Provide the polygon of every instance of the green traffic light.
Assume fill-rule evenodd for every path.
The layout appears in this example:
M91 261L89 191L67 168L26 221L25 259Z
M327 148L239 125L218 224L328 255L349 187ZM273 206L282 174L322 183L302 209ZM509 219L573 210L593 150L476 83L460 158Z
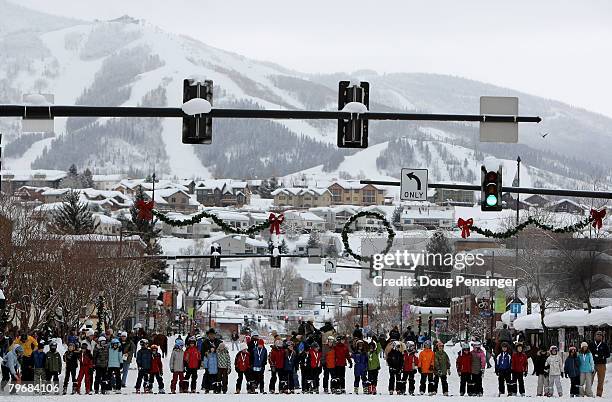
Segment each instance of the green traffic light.
M497 197L496 195L491 195L493 194L486 196L486 202L487 206L496 206L498 202Z

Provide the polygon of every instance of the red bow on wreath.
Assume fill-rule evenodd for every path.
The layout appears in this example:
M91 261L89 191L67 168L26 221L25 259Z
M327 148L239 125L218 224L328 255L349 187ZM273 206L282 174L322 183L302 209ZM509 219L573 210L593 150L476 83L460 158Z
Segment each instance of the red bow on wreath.
M604 208L600 210L591 209L590 212L590 216L593 221L592 226L597 229L601 229L603 224L602 225L602 221L606 214L606 209Z
M151 221L153 219L153 215L152 211L154 207L154 201L148 201L140 200L136 202L136 207L138 211L138 219L147 221Z
M273 213L270 213L269 217L270 227L270 232L271 234L275 232L278 236L281 232L280 229L280 225L282 224L284 220L284 216L282 213L277 216Z
M462 231L460 236L465 239L466 238L470 236L470 229L473 224L473 219L471 218L467 220L465 220L459 217L457 225Z

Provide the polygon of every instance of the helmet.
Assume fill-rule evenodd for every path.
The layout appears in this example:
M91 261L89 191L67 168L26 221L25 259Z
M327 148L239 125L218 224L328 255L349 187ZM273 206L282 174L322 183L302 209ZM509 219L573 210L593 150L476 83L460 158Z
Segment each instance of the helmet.
M398 341L393 341L392 345L393 349L399 349L401 347L401 343Z
M259 334L257 331L252 331L251 336L253 337L257 336L258 338Z
M14 349L15 353L18 354L23 354L24 351L22 346L20 345L16 345Z
M104 336L100 336L98 339L98 342L106 342L106 338Z
M320 345L316 342L313 342L311 345L312 348L318 348L319 346Z
M241 350L244 351L248 350L248 345L246 343L242 343L241 346Z
M140 340L140 344L143 345L148 345L148 340L145 338L144 338Z
M176 339L175 342L175 346L178 347L182 348L184 345L184 341L181 339Z
M335 343L336 341L336 339L332 336L328 336L327 341L328 342L330 342Z
M128 335L126 331L121 331L123 332L120 332L119 336L122 337L127 337L127 335Z
M476 348L480 348L481 346L481 342L479 341L475 341L472 343L472 347Z
M80 347L82 348L80 349L87 349L89 347L87 343L81 343Z
M427 340L424 343L424 347L431 348L431 341Z
M110 345L116 344L120 344L120 340L116 338L113 338L110 343L112 344Z
M558 347L554 345L553 345L551 346L550 346L549 350L550 352L555 351L555 353L558 349Z
M57 348L57 342L55 341L51 341L49 344L50 348Z
M468 350L470 349L470 345L466 342L462 342L461 344L461 348L464 350Z

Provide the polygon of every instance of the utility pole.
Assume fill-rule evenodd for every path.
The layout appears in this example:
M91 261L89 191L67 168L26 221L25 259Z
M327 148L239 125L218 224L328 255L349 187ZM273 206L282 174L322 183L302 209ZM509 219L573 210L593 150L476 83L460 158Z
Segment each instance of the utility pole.
M400 332L402 331L403 327L403 288L400 287L399 291L400 301L399 305L400 315Z
M519 248L518 244L519 240L519 234L517 234L515 241L515 279L518 279L518 256ZM519 223L519 211L520 207L519 194L517 191L516 197L517 195L516 208L516 225L520 224ZM520 167L521 159L519 155L517 158L517 187L520 187ZM514 292L514 301L516 302L518 298L518 288L517 281L515 281ZM516 312L514 318L517 319L517 314Z

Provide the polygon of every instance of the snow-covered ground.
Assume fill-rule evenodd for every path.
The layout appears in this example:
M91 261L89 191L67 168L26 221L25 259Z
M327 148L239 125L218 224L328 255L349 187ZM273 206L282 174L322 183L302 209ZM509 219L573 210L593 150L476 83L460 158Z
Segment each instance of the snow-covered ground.
M138 373L133 362L128 378L128 387L123 389L121 394L110 394L103 396L73 395L61 396L52 395L40 396L28 396L26 400L36 401L53 401L57 400L76 401L98 399L108 401L125 401L133 397L167 401L204 400L218 400L263 401L280 400L293 402L302 400L303 396L299 394L291 395L253 395L245 394L245 387L239 396L234 394L237 376L233 369L229 377L228 390L228 395L198 394L168 394L164 395L146 394L135 395L133 387ZM451 359L452 367L451 374L448 378L449 386L449 394L454 398L483 401L494 401L517 400L517 397L497 397L497 377L492 369L487 369L483 379L484 397L480 398L466 397L459 397L459 379L455 370L456 347L446 347L446 351ZM375 396L363 395L360 388L360 395L312 395L306 396L312 400L331 400L347 401L356 397L361 398L374 398L378 401L383 402L409 397L390 396L387 387L389 375L386 363L381 360L382 368L379 375L378 391L379 395ZM526 394L531 401L542 401L551 399L543 397L535 397L537 381L537 376L528 375L525 379ZM171 374L168 369L169 354L165 359L164 366L164 381L166 393L170 393L170 386ZM606 380L603 399L612 401L612 376L608 375ZM347 392L353 392L353 371L347 367L347 374L346 378ZM554 398L559 401L569 400L569 379L562 379L564 398ZM17 402L25 400L22 396L15 396L1 395L0 400L8 402ZM441 400L447 401L448 397L441 396L441 384L437 396L424 396L418 398L433 401ZM271 372L267 371L265 375L265 383L267 392ZM200 387L203 370L199 370L198 375L198 391ZM237 351L231 351L231 344L227 342L233 360ZM608 374L612 372L612 362L607 367ZM530 361L529 375L533 368ZM157 392L157 384L154 384L154 392ZM64 377L60 376L60 387ZM595 380L593 391L597 388ZM417 373L417 391L419 376Z

